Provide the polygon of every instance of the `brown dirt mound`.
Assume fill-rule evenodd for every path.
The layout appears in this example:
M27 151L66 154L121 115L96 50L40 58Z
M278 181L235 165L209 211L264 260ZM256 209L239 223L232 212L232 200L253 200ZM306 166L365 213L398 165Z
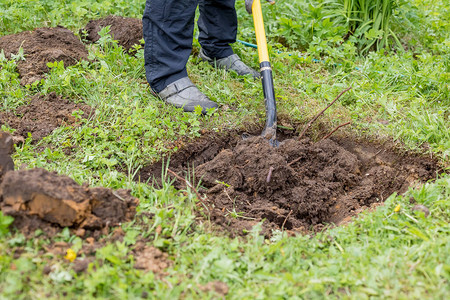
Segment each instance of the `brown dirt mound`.
M11 135L5 132L1 131L0 132L0 182L2 181L3 175L7 173L6 172L14 170L14 163L10 155L12 153L13 149L13 139Z
M87 31L86 40L87 40L93 43L100 39L98 33L101 29L105 27L110 26L110 34L113 39L118 41L118 45L122 46L125 50L129 51L134 45L139 45L142 38L143 40L143 29L142 20L138 19L111 15L104 18L89 21L85 28L80 31L80 35L83 35L83 31Z
M37 229L41 229L50 234L55 233L63 227L93 231L101 230L109 226L116 226L123 222L129 221L135 216L138 200L130 195L129 190L120 190L114 191L110 189L99 187L89 188L78 184L71 178L41 169L24 170L6 172L0 185L0 207L2 212L15 218L13 225L26 233L30 233Z
M51 28L38 28L33 31L23 32L17 34L0 37L0 49L3 49L7 58L10 58L11 54L18 54L20 46L24 49L25 61L19 61L17 65L18 71L21 77L21 85L31 84L36 81L44 78L44 73L48 72L47 62L63 61L65 66L75 65L81 59L87 60L88 53L82 42L69 30L61 26Z
M279 148L272 148L266 141L259 137L254 137L240 141L234 147L212 142L209 148L206 140L189 145L170 159L170 168L185 178L188 165L191 173L194 164L197 182L201 179L210 213L210 219L232 234L245 234L257 223L263 221L263 233L267 236L271 235L272 230L281 229L299 231L318 230L328 223L340 224L364 209L383 201L394 192L405 192L408 187L436 177L437 164L427 158L412 156L403 156L388 148L374 144L357 142L350 139L328 139L313 143L308 138L301 141L290 139L284 141ZM144 169L140 176L142 180L153 176L157 179L161 177L161 161ZM225 143L230 142L234 145L232 139L227 138ZM181 185L178 179L177 186Z
M21 106L17 109L15 114L11 112L0 112L0 126L5 124L16 130L15 134L26 138L29 132L32 134L33 140L37 141L50 134L58 127L66 125L72 125L76 126L77 119L71 114L75 111L80 110L84 112L83 116L87 117L92 113L92 109L88 105L74 103L55 94L56 93L52 93L46 96L40 95L35 95L31 100L30 104Z

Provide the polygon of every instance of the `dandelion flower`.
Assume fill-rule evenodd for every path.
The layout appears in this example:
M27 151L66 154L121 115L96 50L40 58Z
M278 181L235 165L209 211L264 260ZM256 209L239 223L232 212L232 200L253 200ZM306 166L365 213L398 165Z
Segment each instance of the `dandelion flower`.
M72 262L76 259L76 255L77 256L75 251L69 248L68 250L67 248L67 254L63 257L66 259L70 261L71 262Z

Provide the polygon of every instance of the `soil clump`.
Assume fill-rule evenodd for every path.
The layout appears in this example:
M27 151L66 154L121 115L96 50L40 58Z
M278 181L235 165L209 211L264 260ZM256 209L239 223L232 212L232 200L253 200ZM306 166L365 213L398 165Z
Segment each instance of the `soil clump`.
M86 31L85 39L90 42L93 43L97 42L100 38L99 31L105 27L110 26L110 31L109 33L113 39L118 41L118 45L123 47L126 51L130 51L134 45L139 45L142 38L143 40L143 27L141 19L124 17L112 15L104 18L89 21L85 27L79 32L82 37Z
M26 60L18 60L17 64L17 68L21 78L21 85L31 84L36 81L44 78L44 74L50 71L46 63L58 61L63 61L65 67L76 64L80 60L87 60L88 53L83 43L69 30L61 26L50 28L39 28L32 31L21 32L21 33L0 37L0 50L4 50L5 56L9 59L12 55L17 55L21 47Z
M308 139L287 139L277 148L271 147L262 137L253 137L239 141L228 138L223 143L215 143L216 139L212 140L208 145L207 140L189 145L171 157L169 168L184 178L194 173L197 182L201 181L201 191L207 196L204 202L209 208L203 212L215 223L232 235L246 235L258 222L263 222L262 235L271 236L274 230L287 230L295 232L303 232L319 230L327 224L343 224L365 208L373 207L381 203L394 192L403 193L410 187L435 178L438 167L434 161L423 157L397 154L393 149L380 145L355 141L349 138L339 139L326 139L315 143ZM161 177L162 162L144 168L140 175L141 179ZM170 178L176 180L175 185L179 188L185 187L185 183L169 174ZM232 145L223 145L230 141Z
M3 214L15 217L13 225L25 234L32 233L37 229L41 229L48 235L57 234L64 226L75 230L84 229L87 233L104 230L110 227L116 226L123 222L129 221L135 216L138 200L132 196L128 190L113 190L101 187L90 187L78 184L71 178L41 169L31 169L6 172L0 185L0 208Z
M149 245L143 241L138 241L133 249L133 254L135 258L134 268L137 269L142 270L146 272L150 271L156 274L164 275L164 270L171 266L174 263L167 257L169 257L167 253L163 252L159 249Z
M78 120L72 114L76 111L82 111L85 118L89 117L93 111L92 108L84 104L74 103L55 94L51 93L46 96L40 94L33 96L29 104L18 107L15 113L9 112L0 112L0 125L7 125L12 128L16 129L15 134L24 138L28 138L28 133L31 133L33 140L37 141L50 134L56 127L71 125L76 127Z
M10 155L12 153L13 149L13 140L12 136L8 133L6 132L0 131L0 183L1 183L3 176L6 172L14 170L14 163Z

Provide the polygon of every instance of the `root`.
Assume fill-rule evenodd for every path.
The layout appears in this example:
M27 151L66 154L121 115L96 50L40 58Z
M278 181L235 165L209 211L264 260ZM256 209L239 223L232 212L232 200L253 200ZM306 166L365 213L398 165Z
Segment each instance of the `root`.
M345 126L351 124L350 120L349 122L344 123L340 125L339 125L332 130L331 132L324 137L323 138L322 140L329 138L330 136L340 128Z
M268 174L266 179L266 183L270 183L271 178L273 170L275 169L271 166L269 169Z
M202 203L203 204L205 204L202 197L201 196L197 190L190 182L173 171L169 169L167 169L168 172L174 176L179 180L185 183L187 187L191 188L193 190L197 197Z
M298 140L301 140L303 136L304 136L306 132L317 119L330 107L346 92L352 88L353 87L348 87L348 88L342 91L331 103L320 112L309 122L307 124L301 133L298 138Z

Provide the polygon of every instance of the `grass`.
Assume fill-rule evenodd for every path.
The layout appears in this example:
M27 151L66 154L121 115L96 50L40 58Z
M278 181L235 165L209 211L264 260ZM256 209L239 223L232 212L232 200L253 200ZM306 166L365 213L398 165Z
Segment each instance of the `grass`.
M84 102L95 108L97 114L77 128L61 127L36 145L29 138L14 154L15 166L41 167L71 176L80 183L117 188L128 188L142 201L138 209L155 217L122 225L126 237L123 242L111 242L97 252L95 260L87 273L76 274L67 260L46 250L46 246L55 241L69 242L75 250L85 242L66 230L52 240L40 237L39 231L31 240L7 226L11 220L0 214L0 298L139 298L146 295L155 298L216 298L221 295L199 289L199 285L218 280L226 283L231 289L227 297L232 299L297 298L340 298L353 299L376 298L424 298L445 299L449 292L450 262L448 255L450 248L449 230L450 175L440 173L437 180L409 190L405 195L393 195L380 207L345 226L328 230L313 236L288 237L280 231L269 241L258 235L258 226L247 239L233 239L210 231L207 222L195 220L195 195L188 191L179 192L168 182L160 189L132 181L133 174L146 164L157 159L164 153L175 151L185 140L199 137L204 130L220 133L263 125L265 117L262 90L259 82L212 68L195 57L189 58L188 69L192 78L202 91L223 107L218 114L204 117L174 109L151 96L145 83L142 48L134 57L125 54L104 32L102 42L89 47L90 63L83 62L71 67L54 64L48 77L40 86L20 87L14 61L0 57L0 91L2 110L14 110L35 94L55 92L77 102ZM281 125L299 129L348 85L354 88L322 116L322 125L331 128L351 119L353 125L345 130L350 134L400 142L406 150L425 152L438 158L443 166L448 165L450 153L449 29L447 1L417 1L403 5L404 11L394 11L393 29L405 24L413 29L408 33L399 29L396 33L405 45L405 52L382 50L363 56L357 54L355 42L342 40L346 32L326 17L321 1L280 3L274 6L264 6ZM64 25L76 32L90 19L111 14L139 17L143 9L143 1L4 1L0 3L0 36L42 26ZM173 264L162 277L135 269L131 246L140 238L168 253ZM244 12L243 1L237 1L241 40L253 41L251 18ZM234 51L255 68L258 64L257 51L235 43ZM416 202L427 206L431 212L430 218L411 210ZM78 150L67 156L63 150L73 145ZM127 166L128 174L117 172L117 166ZM44 266L53 266L50 275L43 274ZM194 47L199 50L198 42L194 39ZM400 212L393 211L400 204Z
M399 47L402 47L395 34L392 30L390 24L392 14L399 1L393 0L368 1L362 0L356 1L354 0L333 0L325 2L325 7L330 7L331 12L330 19L336 18L338 23L343 23L348 29L348 35L356 38L359 49L363 52L367 52L372 48L381 49L389 46L389 37L393 37L397 42Z

